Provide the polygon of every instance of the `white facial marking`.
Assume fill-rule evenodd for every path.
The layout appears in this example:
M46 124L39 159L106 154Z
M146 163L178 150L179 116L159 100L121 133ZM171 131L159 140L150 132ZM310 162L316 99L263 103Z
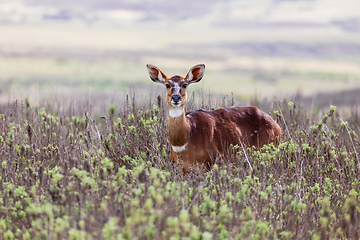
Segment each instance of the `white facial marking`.
M182 107L173 107L175 108L170 108L169 111L169 116L173 118L175 118L181 116L183 114L183 110Z
M175 108L182 108L180 107L182 103L182 101L177 102L177 103L176 105L174 101L171 101L171 105Z
M172 146L173 151L177 153L180 152L184 151L186 149L186 145L188 144L184 144L183 146Z
M180 93L181 88L179 84L178 83L174 83L172 87L173 93L171 94L175 95L179 95ZM176 102L175 103L172 99L171 101L171 105L175 108L179 108L182 103L181 98L180 101ZM181 112L180 115L182 114Z
M174 90L174 94L179 94L180 93L180 89L181 89L178 83L174 83L174 86L172 87Z

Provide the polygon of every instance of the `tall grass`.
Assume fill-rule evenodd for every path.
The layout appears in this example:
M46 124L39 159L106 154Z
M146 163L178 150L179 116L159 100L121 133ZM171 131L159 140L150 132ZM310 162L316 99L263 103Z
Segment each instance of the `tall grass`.
M333 105L322 113L309 111L297 103L283 101L271 103L256 100L255 105L270 113L282 127L283 137L279 150L267 145L259 152L235 147L231 156L236 163L224 162L221 167L216 164L208 174L183 174L178 166L171 161L167 129L167 108L162 97L150 96L153 100L143 104L136 101L136 94L126 96L118 106L111 105L99 115L73 110L87 108L70 104L69 108L50 102L43 108L32 105L28 100L23 102L15 101L1 107L0 122L0 174L0 238L7 239L219 239L355 239L359 238L359 210L358 206L360 186L359 157L360 145L359 138L358 117L350 116L348 122L344 120ZM238 103L231 97L213 99L204 93L200 98L190 96L189 109L223 107Z

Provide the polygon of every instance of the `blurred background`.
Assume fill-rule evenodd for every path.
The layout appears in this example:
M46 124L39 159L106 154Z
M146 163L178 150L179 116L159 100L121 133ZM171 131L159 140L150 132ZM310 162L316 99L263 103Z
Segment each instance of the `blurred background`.
M248 102L255 97L261 99L285 98L292 99L300 96L311 104L357 106L360 99L360 6L358 0L253 0L249 1L239 0L172 0L109 0L105 1L85 0L14 0L0 2L0 102L4 103L27 97L35 104L47 99L86 99L90 103L109 98L116 103L116 96L132 91L142 96L143 100L156 97L155 93L164 93L163 89L149 79L145 64L150 63L156 65L168 75L185 75L191 66L203 62L206 66L205 78L199 83L191 86L192 91L207 91L216 95L230 95Z

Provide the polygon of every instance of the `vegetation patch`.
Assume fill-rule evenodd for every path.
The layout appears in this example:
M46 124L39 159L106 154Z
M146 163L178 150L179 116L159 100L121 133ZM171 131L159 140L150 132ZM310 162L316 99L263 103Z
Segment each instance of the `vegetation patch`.
M69 114L57 114L59 106L48 104L46 108L32 106L27 99L23 102L11 102L1 107L0 122L0 210L0 239L328 239L359 239L359 215L360 167L359 117L355 113L347 119L342 119L335 106L330 106L323 113L307 111L296 102L274 102L272 115L282 127L283 137L279 149L266 145L260 152L235 146L228 159L215 165L210 172L203 174L183 174L180 167L171 161L167 129L167 110L159 96L157 104L137 104L127 97L127 101L120 107L112 105L106 110L105 116L91 116L84 112L76 116ZM219 99L217 106L224 107L226 101ZM266 104L260 101L256 104L263 109ZM191 108L198 108L195 103ZM204 106L209 109L214 106Z

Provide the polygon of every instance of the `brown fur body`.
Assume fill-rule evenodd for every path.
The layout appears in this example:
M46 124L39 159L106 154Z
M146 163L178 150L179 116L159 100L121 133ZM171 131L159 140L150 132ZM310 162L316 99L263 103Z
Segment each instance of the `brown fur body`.
M269 115L255 107L230 107L217 110L209 111L200 110L187 113L183 116L175 119L169 118L169 133L170 141L172 146L182 146L186 144L186 150L178 153L175 153L172 148L171 156L174 162L182 164L184 171L188 172L191 165L203 165L209 170L217 158L218 158L228 150L228 146L233 145L248 147L255 146L258 150L264 145L272 143L278 148L281 136L281 130L279 126Z

